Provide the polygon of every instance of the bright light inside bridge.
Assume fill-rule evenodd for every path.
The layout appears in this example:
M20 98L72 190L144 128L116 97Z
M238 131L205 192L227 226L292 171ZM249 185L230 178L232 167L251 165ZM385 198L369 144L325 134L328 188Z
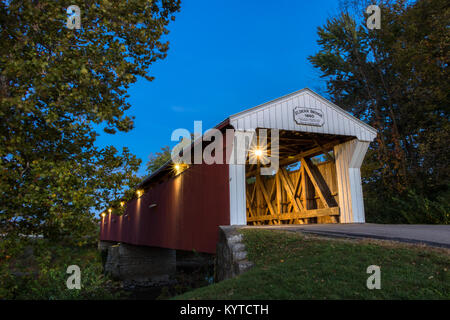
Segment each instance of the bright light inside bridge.
M255 164L258 162L262 164L267 164L269 159L268 156L267 150L267 146L265 145L260 145L258 146L254 146L250 148L249 153L249 160L251 164Z
M261 148L256 148L253 153L254 153L254 154L257 158L261 158L263 154L263 150L259 149Z

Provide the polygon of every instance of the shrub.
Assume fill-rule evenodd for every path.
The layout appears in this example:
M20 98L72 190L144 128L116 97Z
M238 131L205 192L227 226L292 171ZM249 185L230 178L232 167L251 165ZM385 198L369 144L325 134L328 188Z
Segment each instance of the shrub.
M100 254L95 247L77 247L51 243L42 239L34 240L24 239L16 240L6 239L0 243L0 299L43 299L47 300L74 299L111 299L119 297L114 288L115 283L102 274L102 266ZM66 282L69 276L66 272L68 265L78 265L81 270L81 289L67 289Z
M408 190L401 194L392 194L378 190L375 191L368 188L364 190L364 195L366 214L366 221L374 223L395 223L418 224L450 224L450 195L448 191L443 191L432 196L418 192L413 189Z

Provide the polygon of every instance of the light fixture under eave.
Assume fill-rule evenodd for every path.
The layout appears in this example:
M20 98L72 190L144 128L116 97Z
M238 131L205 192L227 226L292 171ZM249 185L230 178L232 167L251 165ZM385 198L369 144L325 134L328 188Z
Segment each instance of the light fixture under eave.
M112 208L109 208L108 211L109 214L113 213L112 212Z
M102 218L105 218L106 217L106 213L104 212L102 212L101 215Z
M142 192L144 191L140 189L136 191L137 196L140 197L142 196L144 192Z
M188 167L188 165L183 163L174 163L172 167L172 170L175 175L177 175L185 171Z
M125 202L123 201L120 202L121 207L124 207L125 206Z

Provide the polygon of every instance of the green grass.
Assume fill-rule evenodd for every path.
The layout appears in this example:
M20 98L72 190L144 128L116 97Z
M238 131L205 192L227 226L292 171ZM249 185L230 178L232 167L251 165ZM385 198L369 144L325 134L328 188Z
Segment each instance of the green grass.
M233 279L227 280L180 295L175 299L450 299L450 280L449 276L450 260L449 250L389 242L385 241L328 239L281 231L258 230L242 229L250 260L256 264L251 270ZM368 265L377 265L381 267L381 290L369 290L366 285L367 278L371 275L366 272Z

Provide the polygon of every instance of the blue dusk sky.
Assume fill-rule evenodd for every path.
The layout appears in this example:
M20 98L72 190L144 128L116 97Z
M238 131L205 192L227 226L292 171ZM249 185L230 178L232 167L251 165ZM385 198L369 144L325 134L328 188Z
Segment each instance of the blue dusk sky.
M113 145L120 150L125 146L143 161L139 173L145 176L145 167L149 154L159 151L162 146L175 146L171 139L172 130L183 128L193 131L193 121L203 120L203 132L219 123L230 115L303 88L308 87L320 94L324 94L325 82L319 76L319 72L312 67L307 58L319 50L317 43L317 27L324 25L327 19L337 13L338 0L318 0L314 1L288 0L267 1L263 0L220 1L216 0L184 0L174 22L169 25L170 34L165 37L171 42L167 58L157 62L150 67L149 74L156 79L151 82L140 78L129 90L131 107L126 114L135 117L135 128L129 132L112 135L101 132L97 140L97 146Z

